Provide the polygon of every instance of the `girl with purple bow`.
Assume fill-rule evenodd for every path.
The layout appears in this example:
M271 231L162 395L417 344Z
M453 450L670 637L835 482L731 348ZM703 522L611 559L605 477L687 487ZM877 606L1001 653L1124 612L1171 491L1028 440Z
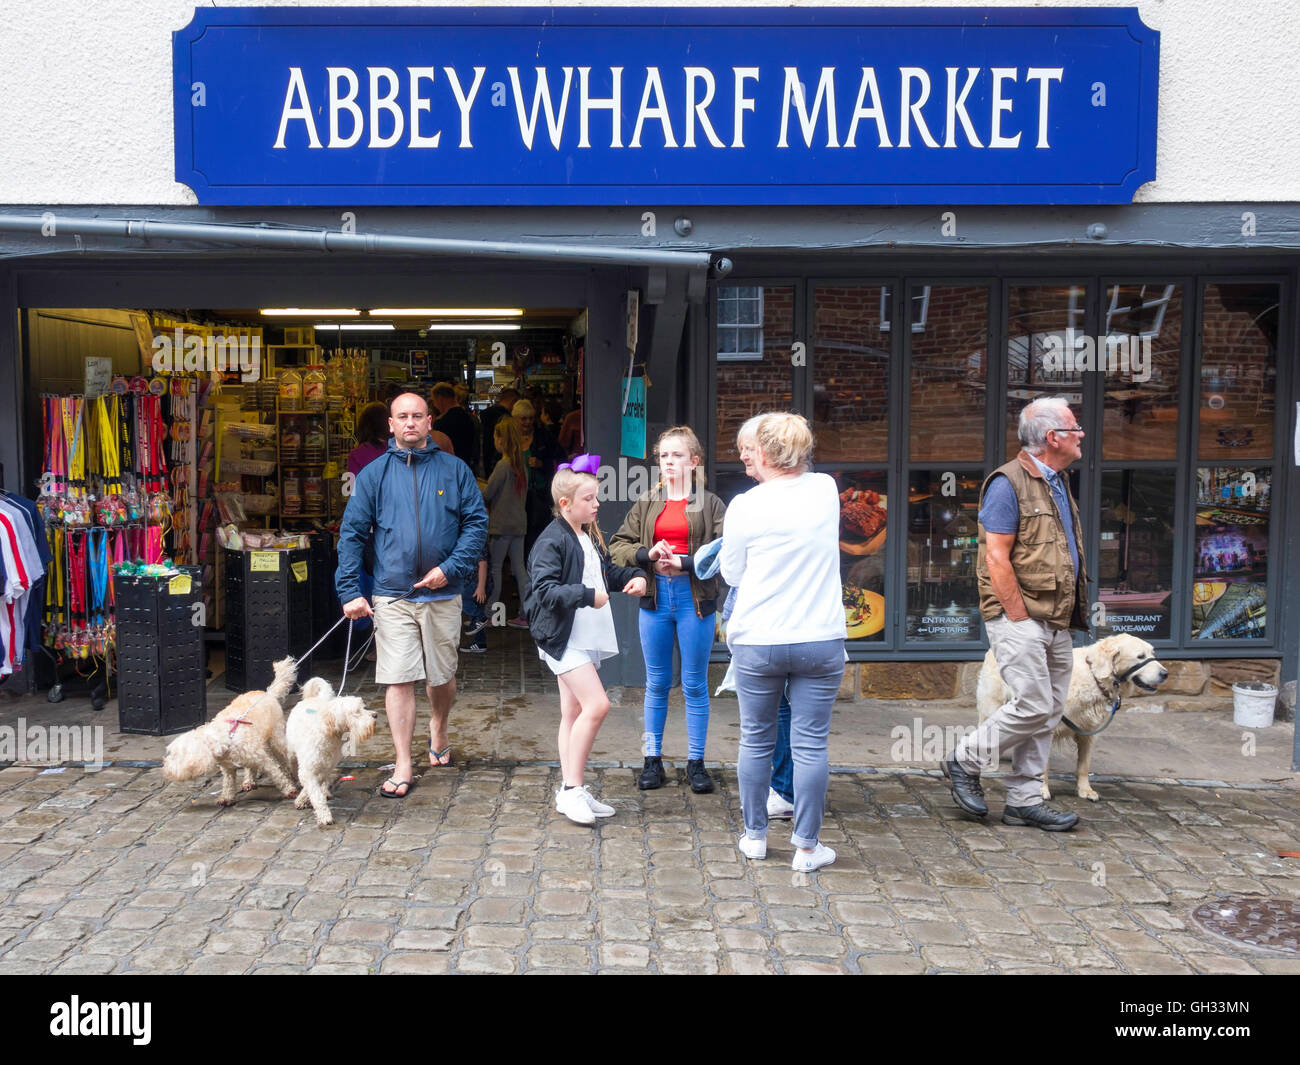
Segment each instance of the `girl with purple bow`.
M611 587L638 597L646 592L645 578L637 568L617 566L609 557L596 522L599 456L585 455L561 465L551 484L556 517L540 534L529 558L530 585L525 610L531 633L539 648L539 655L557 677L562 708L558 742L563 781L555 800L556 810L578 824L591 825L597 817L613 816L615 809L595 799L583 784L586 762L610 704L596 669L600 662L619 653L609 597Z

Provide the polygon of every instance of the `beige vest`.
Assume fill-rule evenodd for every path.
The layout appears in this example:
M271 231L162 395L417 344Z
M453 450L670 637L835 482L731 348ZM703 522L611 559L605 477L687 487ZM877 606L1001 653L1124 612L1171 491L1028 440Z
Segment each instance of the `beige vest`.
M1016 494L1019 508L1019 526L1009 559L1029 616L1057 629L1073 628L1088 631L1087 575L1082 532L1075 501L1068 491L1071 516L1081 563L1076 577L1065 529L1048 484L1031 456L1022 449L1015 459L996 469L985 481L980 492L980 507L992 478L1000 474L1007 477ZM977 570L981 615L986 621L1001 616L1005 611L993 590L986 559L986 529L979 525Z

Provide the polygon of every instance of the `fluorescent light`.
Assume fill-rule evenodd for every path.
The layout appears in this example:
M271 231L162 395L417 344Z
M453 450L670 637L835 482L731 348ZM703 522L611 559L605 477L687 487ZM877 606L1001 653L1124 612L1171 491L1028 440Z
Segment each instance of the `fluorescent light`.
M310 308L262 308L259 313L264 316L339 317L355 317L360 315L360 309L332 309Z
M522 325L518 323L468 322L455 323L440 322L434 322L427 325L427 330L432 331L465 332L486 332L517 331L522 329Z
M468 318L485 317L522 317L526 311L521 308L374 308L367 312L370 316L411 317L464 317Z
M316 324L313 328L318 331L345 331L360 332L395 331L395 326L390 323L349 323L347 324Z

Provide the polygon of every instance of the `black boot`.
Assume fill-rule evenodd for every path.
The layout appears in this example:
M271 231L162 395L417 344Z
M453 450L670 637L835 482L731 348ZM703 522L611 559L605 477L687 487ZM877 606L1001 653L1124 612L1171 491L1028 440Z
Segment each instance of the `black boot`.
M1066 831L1072 829L1079 821L1077 814L1061 811L1049 806L1044 802L1032 806L1022 807L1005 806L1002 820L1004 824L1015 826L1032 826L1048 831Z
M956 804L964 811L977 817L987 816L988 809L978 774L972 774L964 770L956 758L941 763L941 768L944 775L951 783L951 794Z
M711 793L714 789L713 781L705 769L703 759L692 759L687 761L686 768L686 777L693 793Z
M643 790L652 790L660 788L667 782L661 756L645 756L644 765L637 781L638 789Z

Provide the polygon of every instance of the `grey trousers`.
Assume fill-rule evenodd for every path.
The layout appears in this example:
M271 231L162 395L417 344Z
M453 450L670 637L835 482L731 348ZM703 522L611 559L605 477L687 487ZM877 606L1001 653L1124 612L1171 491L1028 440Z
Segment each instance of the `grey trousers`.
M1005 780L1007 805L1021 807L1042 804L1041 786L1050 751L1052 733L1063 715L1073 667L1072 639L1069 630L1052 630L1046 623L1032 619L1013 623L1002 616L986 623L987 632L1002 678L1012 693L1011 698L957 745L954 757L968 773L996 767L996 759L1003 754L1011 755L1011 773Z
M791 708L791 748L794 767L794 816L791 840L796 847L811 849L816 846L824 812L829 770L827 740L834 701L839 690L844 670L844 643L842 639L783 645L736 645L731 648L740 710L741 734L737 771L747 837L765 839L768 827L766 809L777 730L777 714L782 695L787 689Z

